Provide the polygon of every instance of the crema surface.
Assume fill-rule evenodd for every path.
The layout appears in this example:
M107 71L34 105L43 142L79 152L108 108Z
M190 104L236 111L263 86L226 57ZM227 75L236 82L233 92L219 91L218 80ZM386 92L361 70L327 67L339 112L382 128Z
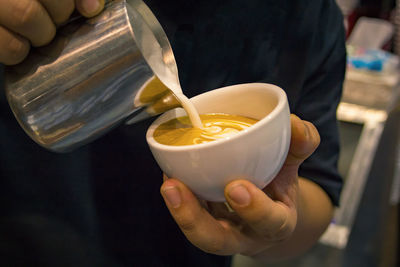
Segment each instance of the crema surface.
M199 144L210 142L218 139L227 138L249 127L258 121L257 120L242 116L218 113L211 114L206 114L200 115L201 121L203 125L203 129L193 127L188 116L185 116L173 119L166 122L157 127L153 135L154 139L159 143L166 145L179 146Z

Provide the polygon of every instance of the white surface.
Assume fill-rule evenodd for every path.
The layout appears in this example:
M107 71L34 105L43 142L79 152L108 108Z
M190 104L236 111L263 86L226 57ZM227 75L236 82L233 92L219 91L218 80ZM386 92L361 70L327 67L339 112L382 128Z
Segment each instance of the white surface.
M344 249L347 245L348 239L350 232L348 227L331 223L327 229L321 237L319 241L323 244L330 246L335 247L339 249Z
M177 109L167 112L155 121L149 128L147 134L147 141L156 160L167 176L179 179L187 185L195 194L204 199L212 201L225 201L224 194L224 188L226 184L235 179L248 179L261 188L265 187L276 175L280 169L286 157L290 142L290 113L286 96L283 90L276 86L268 84L254 83L231 86L214 90L192 98L193 102L200 114L218 112L245 116L261 120L256 124L228 139L222 139L201 145L179 146L168 146L157 143L152 136L157 126L164 122L176 117L186 115L183 109Z
M394 26L390 22L380 19L364 17L358 18L358 20L351 34L348 39L347 44L355 46L362 47L366 49L379 49L383 47L389 40L393 36L394 32Z

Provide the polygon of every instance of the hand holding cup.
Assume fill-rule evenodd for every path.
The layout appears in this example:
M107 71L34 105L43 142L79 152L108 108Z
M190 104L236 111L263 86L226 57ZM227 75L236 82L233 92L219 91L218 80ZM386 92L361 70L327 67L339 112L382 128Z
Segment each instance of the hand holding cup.
M314 216L315 210L306 210L317 201L321 207L329 207L329 199L315 184L305 179L298 177L298 169L301 163L312 154L319 144L320 138L317 130L310 122L303 121L293 114L291 120L291 136L289 152L283 165L276 177L265 188L261 189L247 180L239 179L231 182L225 186L224 191L227 202L234 212L228 210L226 206L222 203L205 202L198 199L188 187L178 179L171 178L165 180L161 188L161 193L171 214L182 231L191 243L206 252L221 255L241 254L267 260L286 258L303 252L313 245L325 228L319 226ZM329 214L332 209L324 209L317 212ZM320 224L329 225L329 220ZM315 234L309 237L311 232ZM309 200L313 201L310 206Z

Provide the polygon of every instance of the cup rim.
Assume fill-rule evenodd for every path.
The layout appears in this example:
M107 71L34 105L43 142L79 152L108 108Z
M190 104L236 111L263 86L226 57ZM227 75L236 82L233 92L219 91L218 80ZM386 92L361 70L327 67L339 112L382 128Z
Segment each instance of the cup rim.
M249 86L261 86L275 92L278 98L278 102L275 108L269 113L264 117L256 122L256 123L232 136L215 140L214 141L201 144L178 146L167 145L159 143L154 139L153 134L155 130L161 123L166 122L162 120L170 113L174 112L176 109L171 110L165 113L160 116L154 121L152 123L148 129L146 135L146 139L150 147L154 147L160 150L176 151L176 152L196 149L197 150L201 150L225 144L226 143L231 142L242 137L243 136L255 131L259 128L268 123L274 119L284 110L287 103L287 97L285 91L277 85L266 83L246 83L242 84L238 84L224 87L212 90L193 97L189 100L195 100L202 97L206 94L215 93L228 90L235 88L239 88L244 87L243 89Z

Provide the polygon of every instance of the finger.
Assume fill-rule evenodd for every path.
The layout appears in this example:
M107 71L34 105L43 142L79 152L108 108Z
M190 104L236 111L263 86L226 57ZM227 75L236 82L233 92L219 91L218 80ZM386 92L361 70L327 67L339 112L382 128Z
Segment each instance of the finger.
M77 10L84 16L87 17L92 17L98 14L103 10L105 2L104 0L75 0Z
M29 53L30 47L29 41L22 37L18 35L11 32L4 27L0 26L0 63L7 65L12 65L20 63Z
M39 0L40 2L45 8L49 14L55 24L58 25L63 23L66 22L74 10L75 8L75 0Z
M20 0L16 1L0 0L0 24L8 29L25 37L30 41L33 46L41 46L50 42L54 37L56 30L55 26L45 8L36 0Z
M161 193L171 214L178 225L190 242L199 248L206 252L221 255L230 255L238 251L241 242L234 240L235 235L231 232L235 230L230 227L226 222L217 220L210 215L202 206L190 190L182 183L175 179L167 179L161 187Z
M288 155L285 164L295 165L299 165L307 158L313 153L318 146L320 142L320 137L318 131L313 124L307 121L302 120L298 117L292 113L291 118L291 142Z
M198 200L201 205L208 210L208 206L206 201L204 200ZM164 182L168 179L170 178L164 173L163 174L163 182Z
M244 180L237 180L228 184L225 188L225 196L229 204L236 212L260 237L264 237L271 242L279 242L289 237L294 230L297 220L297 214L295 208L291 208L278 201L274 201L267 196L264 192L248 181Z

